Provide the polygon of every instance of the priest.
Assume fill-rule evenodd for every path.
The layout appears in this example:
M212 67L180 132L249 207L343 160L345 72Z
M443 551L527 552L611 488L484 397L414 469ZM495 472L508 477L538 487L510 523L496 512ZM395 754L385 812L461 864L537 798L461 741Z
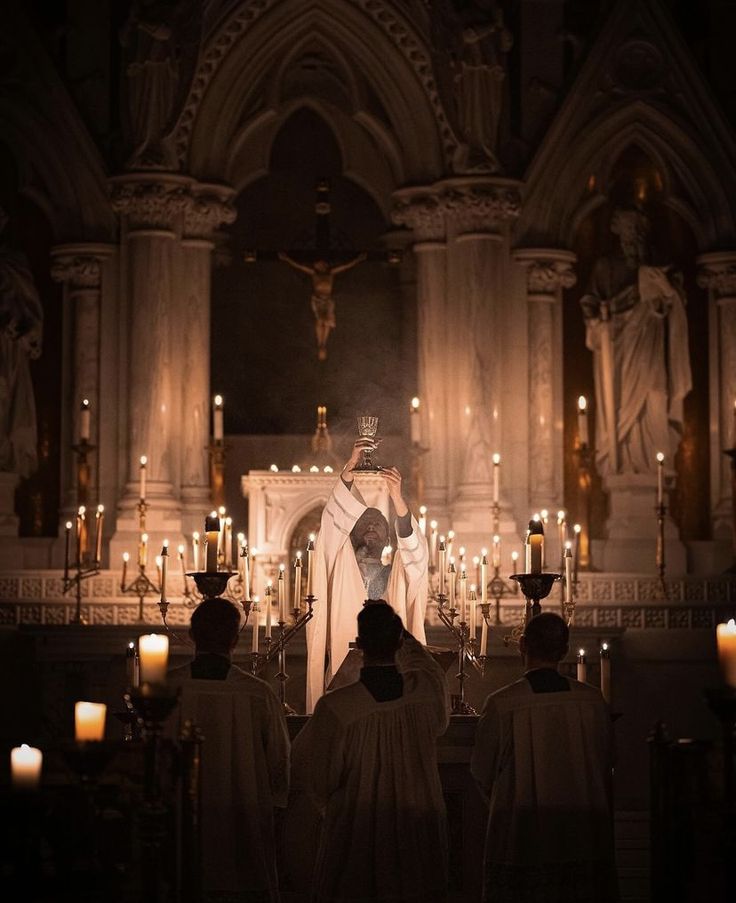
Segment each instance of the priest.
M388 523L380 511L367 506L354 482L353 471L361 459L363 449L377 447L371 439L357 440L323 511L320 530L315 546L313 591L318 600L307 628L307 712L311 714L317 701L345 659L354 636L355 620L366 598L385 599L391 604L412 635L421 642L425 642L424 622L428 589L428 550L426 541L403 498L401 473L393 466L379 472L385 481L395 513L396 551L391 565L382 563L382 554L389 541Z

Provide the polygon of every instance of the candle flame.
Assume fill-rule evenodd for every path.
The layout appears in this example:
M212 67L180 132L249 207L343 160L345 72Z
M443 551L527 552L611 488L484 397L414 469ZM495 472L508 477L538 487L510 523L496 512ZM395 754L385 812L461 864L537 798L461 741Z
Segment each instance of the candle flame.
M285 568L285 566L282 562L279 566L279 579L283 579Z
M493 538L493 544L496 545L500 543L500 536L498 535L494 535Z
M301 469L299 465L297 464L296 464L292 466L292 472L295 473L300 473Z
M90 407L90 403L89 399L85 398L81 401L81 405L82 409L86 409Z
M177 548L178 556L183 557L185 549L185 547L183 544L179 544Z
M169 542L169 541L166 537L163 541L163 549L164 549L168 550ZM163 552L162 550L162 554L166 554Z
M310 542L314 542L316 538L316 536L314 533L310 533L308 537L308 538Z
M420 399L416 396L411 399L411 407L413 411L417 411L419 409L420 405Z
M141 468L145 468L148 462L148 459L146 455L141 455L139 460L140 462L140 466Z
M518 551L514 550L512 553L512 559L515 563L518 559L519 555Z
M123 557L123 561L126 563L129 561L130 557L130 556L128 552L124 552L122 556Z
M279 470L278 465L274 463L273 462L270 466L270 471L273 472L278 472Z
M195 543L199 543L200 535L198 531L194 531L192 534L192 537Z
M602 651L607 651L609 648L609 646L607 642L603 642L601 646Z
M569 540L565 542L565 548L567 551L571 550L572 546L571 540L570 542Z
M420 505L419 509L420 515L424 516L425 514L426 516L427 509L428 508L424 505Z
M135 643L132 641L131 640L128 644L128 648L130 649L134 649L135 647Z
M564 510L559 510L557 514L558 522L559 523L563 523L566 515Z
M214 404L217 409L222 408L223 404L223 396L217 393L214 397Z
M575 525L574 523L573 529L576 534L580 533L582 529L581 525L576 523Z
M438 524L439 523L435 520L431 520L430 523L430 528L434 531L436 531Z
M148 542L148 538L149 538L147 533L143 533L141 536L141 539L144 544Z
M449 532L448 530L447 538L450 540L454 539L455 535L455 531L454 530L450 530Z
M219 516L223 519L226 513L226 509L225 506L220 505L218 509Z
M578 399L578 409L582 412L586 411L587 407L587 400L584 395L580 395Z
M86 507L83 505L78 507L78 515L84 517L84 516L86 512Z
M496 466L500 465L501 457L499 453L495 453L492 455L492 459L494 466Z
M665 456L661 451L656 454L656 458L660 465L664 462Z
M486 547L483 547L481 550L481 555L485 557L486 556L488 551Z
M585 656L585 649L581 648L578 650L578 654L581 656Z
M296 552L296 556L297 560L301 561L302 557L302 552L301 550L297 550Z
M67 521L65 525L66 530L71 530L72 528L72 523L71 521Z
M100 504L97 507L97 514L100 515L104 512L104 505Z

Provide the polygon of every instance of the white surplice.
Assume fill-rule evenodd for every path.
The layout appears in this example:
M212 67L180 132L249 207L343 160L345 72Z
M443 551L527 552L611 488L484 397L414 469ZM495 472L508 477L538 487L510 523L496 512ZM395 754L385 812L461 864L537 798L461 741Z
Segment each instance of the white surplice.
M321 697L311 718L293 742L293 782L296 793L306 793L323 815L323 828L314 870L313 903L438 903L445 900L447 876L445 808L436 760L436 739L448 725L448 703L443 671L417 642L408 637L396 660L405 682L401 698L378 703L360 681Z
M181 698L170 729L180 730L186 721L191 721L203 732L202 769L202 866L204 899L275 903L279 900L275 853L274 807L285 807L288 800L289 776L289 743L283 709L268 684L232 665L225 680L190 678L190 665L168 672L168 685L181 687Z
M470 771L489 800L489 819L485 843L484 900L500 903L522 900L528 903L591 903L617 900L614 864L610 791L612 752L610 712L597 688L568 678L569 691L534 693L526 677L490 695L479 720Z
M342 663L357 632L357 616L362 608L365 597L365 587L350 538L350 532L367 507L354 482L349 490L341 478L337 482L322 512L320 531L315 544L313 592L317 599L314 608L314 616L307 626L307 677L306 709L309 714ZM424 623L428 590L428 551L426 539L412 516L412 532L407 538L397 537L397 545L388 582L386 599L400 616L408 631L421 642L425 642ZM325 672L325 653L330 657Z

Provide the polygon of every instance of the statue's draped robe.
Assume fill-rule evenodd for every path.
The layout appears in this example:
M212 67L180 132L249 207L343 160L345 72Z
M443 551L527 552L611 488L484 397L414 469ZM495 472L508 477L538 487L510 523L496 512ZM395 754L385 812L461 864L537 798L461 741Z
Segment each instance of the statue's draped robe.
M314 616L307 626L307 712L312 712L317 701L342 663L357 632L357 616L362 608L365 597L365 587L350 538L350 531L367 507L353 482L350 489L339 478L322 514L320 531L315 544L313 591L317 599L314 608ZM407 537L397 537L397 546L388 583L386 599L401 617L407 629L421 642L425 641L424 623L428 589L428 551L426 539L421 533L416 520L411 517L412 533ZM325 653L329 655L327 673L325 667Z
M500 903L523 900L527 903L608 903L617 899L614 863L610 790L612 751L610 712L597 688L566 678L568 692L535 692L526 677L488 696L478 726L470 770L490 803L484 858L484 900Z
M448 725L448 703L443 671L417 642L408 637L396 658L404 683L402 697L379 703L360 681L326 694L320 699L310 720L295 739L293 749L293 781L295 792L306 794L323 815L323 827L315 865L312 901L316 903L369 903L438 903L445 900L447 844L444 801L436 762L436 739Z
M274 807L286 807L289 787L289 743L283 710L271 688L264 682L232 665L225 680L190 678L190 664L169 672L168 685L181 688L181 697L177 712L171 719L169 730L178 732L189 719L203 732L202 775L202 867L204 900L224 899L252 903L279 903L275 850Z
M662 451L671 462L680 440L683 416L683 400L692 386L689 356L687 322L683 295L679 286L669 275L669 268L645 266L630 269L620 258L603 259L595 264L590 291L582 302L607 300L612 304L610 325L613 349L613 374L605 373L602 349L604 324L596 316L586 320L586 345L593 352L596 401L596 461L601 475L611 474L609 429L604 392L605 380L613 379L618 462L618 470L623 473L653 473L656 469L656 453Z

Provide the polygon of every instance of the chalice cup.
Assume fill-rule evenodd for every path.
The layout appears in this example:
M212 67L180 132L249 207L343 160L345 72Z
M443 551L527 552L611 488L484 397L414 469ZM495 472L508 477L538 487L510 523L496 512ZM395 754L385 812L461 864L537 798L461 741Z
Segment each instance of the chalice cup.
M359 439L369 440L376 445L381 440L377 436L379 417L370 415L358 416L357 420ZM381 470L381 466L375 463L371 458L375 448L369 447L362 449L362 460L353 470L359 472L376 473Z

